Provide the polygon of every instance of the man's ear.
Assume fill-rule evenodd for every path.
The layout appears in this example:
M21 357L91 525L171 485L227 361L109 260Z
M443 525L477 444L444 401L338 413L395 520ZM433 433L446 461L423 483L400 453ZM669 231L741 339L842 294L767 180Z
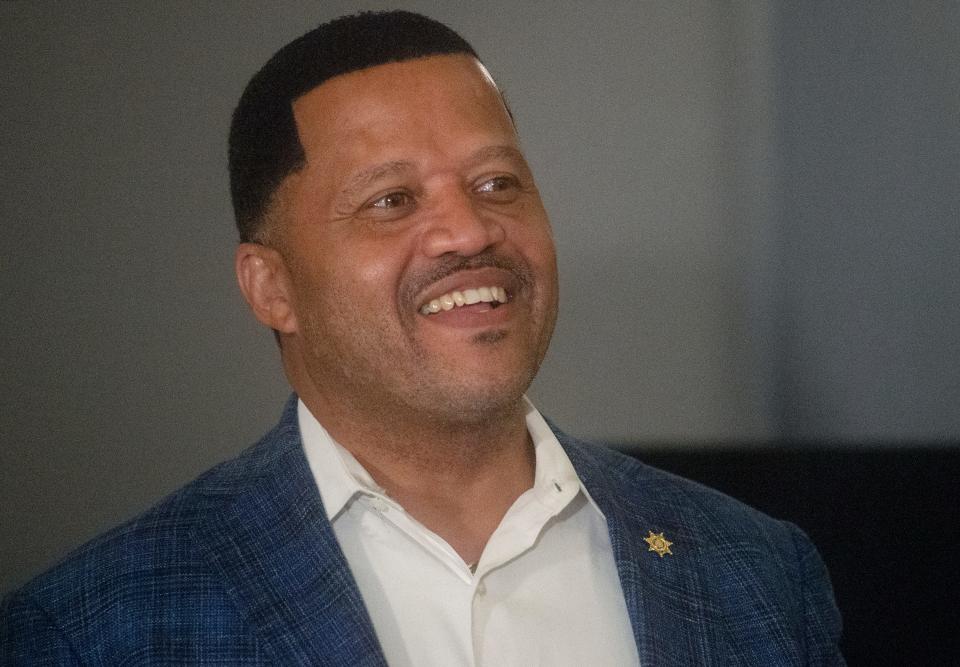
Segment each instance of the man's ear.
M240 289L254 314L261 323L280 333L294 333L297 328L288 273L282 257L277 250L257 243L241 243L237 248L235 260L235 270Z

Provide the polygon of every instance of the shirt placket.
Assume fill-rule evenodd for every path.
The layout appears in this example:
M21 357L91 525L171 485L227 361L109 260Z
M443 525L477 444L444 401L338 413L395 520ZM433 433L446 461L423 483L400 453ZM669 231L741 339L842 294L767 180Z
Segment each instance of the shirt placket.
M483 641L486 623L490 616L492 605L509 602L501 597L509 596L509 591L504 591L503 596L498 595L496 585L491 580L499 568L509 567L510 561L520 557L532 547L550 519L562 511L579 492L579 486L551 479L546 483L542 483L522 495L492 536L482 555L476 572L470 614L471 639L473 648L474 664L478 667L502 664L504 656L485 654Z

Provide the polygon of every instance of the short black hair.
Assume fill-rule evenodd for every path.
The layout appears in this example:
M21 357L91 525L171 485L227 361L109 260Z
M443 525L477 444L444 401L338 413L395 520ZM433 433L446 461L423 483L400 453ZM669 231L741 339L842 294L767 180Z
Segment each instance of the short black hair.
M233 114L229 138L229 170L232 201L241 242L258 241L273 194L285 178L305 165L305 153L300 143L292 108L294 101L332 77L391 62L399 62L433 55L466 54L480 60L471 45L448 26L422 15L405 11L365 12L341 17L319 26L280 49L252 78L246 87Z

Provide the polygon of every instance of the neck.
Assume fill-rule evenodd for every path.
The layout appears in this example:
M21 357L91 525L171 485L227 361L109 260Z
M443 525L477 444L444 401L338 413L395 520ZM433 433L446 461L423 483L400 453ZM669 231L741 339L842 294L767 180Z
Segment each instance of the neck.
M473 418L468 422L412 413L401 409L356 410L339 400L330 400L308 385L300 387L294 385L305 405L336 441L352 453L379 485L413 517L444 539L470 564L477 561L487 541L517 497L533 486L535 466L534 452L527 432L523 400L519 398L482 419Z
M503 474L507 467L525 469L524 464L532 453L527 431L523 401L519 398L506 411L502 408L485 418L462 421L441 419L435 414L414 414L402 409L396 410L380 409L358 413L340 402L334 403L301 394L301 398L313 414L335 440L351 452L391 495L420 487L440 491L447 486L459 487L475 484L489 469ZM529 482L534 470L530 467Z

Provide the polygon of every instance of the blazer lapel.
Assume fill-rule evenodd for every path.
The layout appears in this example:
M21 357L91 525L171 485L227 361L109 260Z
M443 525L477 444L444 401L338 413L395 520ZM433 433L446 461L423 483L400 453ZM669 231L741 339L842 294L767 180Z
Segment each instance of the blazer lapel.
M302 448L296 418L296 396L289 401L280 424L246 455L228 465L236 465L238 472L225 486L223 506L206 514L209 518L196 537L239 608L270 648L278 664L289 664L382 666L386 663L358 589L328 521Z
M675 508L684 504L669 498L669 491L656 484L644 484L643 475L630 475L630 481L618 477L619 461L599 461L593 446L586 446L558 433L559 438L585 486L607 519L608 531L636 641L641 665L677 666L718 664L716 653L720 640L715 635L718 625L710 619L709 591L701 571L702 538L686 518L678 516ZM658 555L645 540L652 531L670 541L670 554Z

